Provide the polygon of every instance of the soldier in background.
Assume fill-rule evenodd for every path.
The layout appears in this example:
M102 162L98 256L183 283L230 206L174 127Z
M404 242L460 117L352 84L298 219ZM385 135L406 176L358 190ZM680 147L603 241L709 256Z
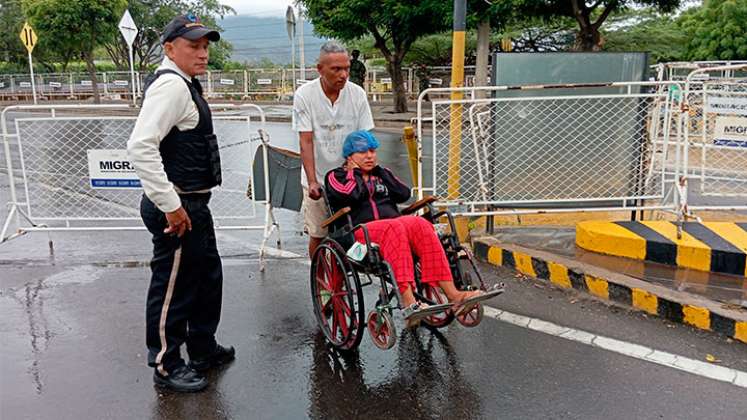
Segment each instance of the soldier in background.
M365 88L364 85L365 82L367 69L366 68L362 61L358 60L360 54L360 50L353 50L351 54L352 58L350 62L350 71L349 80L358 85Z
M430 74L428 69L425 64L420 63L416 65L415 75L419 81L419 94L430 87ZM430 101L428 95L426 94L423 99L426 101Z

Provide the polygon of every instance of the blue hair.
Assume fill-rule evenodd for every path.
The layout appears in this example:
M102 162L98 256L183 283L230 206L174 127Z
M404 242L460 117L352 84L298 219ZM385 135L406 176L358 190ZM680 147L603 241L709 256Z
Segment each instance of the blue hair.
M373 134L368 131L362 130L358 130L349 134L346 138L343 145L343 157L346 158L354 153L367 151L371 149L376 149L379 147L379 143Z

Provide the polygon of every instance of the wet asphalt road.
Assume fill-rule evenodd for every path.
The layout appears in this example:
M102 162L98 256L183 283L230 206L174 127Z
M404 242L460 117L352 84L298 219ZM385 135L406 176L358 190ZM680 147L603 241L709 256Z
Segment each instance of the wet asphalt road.
M1 379L0 412L2 419L341 419L391 416L395 418L696 418L743 419L747 414L747 392L740 388L486 318L475 330L454 325L436 333L425 330L399 332L398 344L387 352L376 349L366 335L357 355L343 357L328 350L316 329L308 291L308 266L304 258L270 259L266 273L258 273L256 233L232 232L219 234L225 274L223 317L218 336L220 342L237 346L237 361L210 375L211 385L204 394L182 395L154 390L144 354L144 304L147 287L149 240L142 232L125 232L113 234L54 233L55 257L48 256L46 233L31 234L0 246ZM482 265L492 281L507 281L510 290L491 304L496 307L702 360L705 354L714 353L728 366L747 371L747 348L706 333L633 314L537 284ZM295 213L280 211L285 249L301 254L306 242L297 233L299 220ZM368 285L365 296L370 306L375 289Z
M224 260L224 306L218 341L237 347L237 360L228 367L210 374L211 386L202 394L180 395L153 389L150 369L145 365L144 308L149 272L150 241L144 232L86 233L33 233L0 245L0 419L341 419L364 418L600 418L747 419L747 390L738 387L487 318L476 330L453 325L437 333L426 330L400 331L397 345L386 353L374 347L366 335L357 354L343 357L330 351L319 336L312 313L308 287L308 267L305 257L270 260L264 274L259 273L257 232L219 232L219 244ZM509 290L490 304L494 307L700 360L713 353L726 366L747 372L747 346L708 333L672 324L558 290L481 264L491 281L506 281ZM303 255L306 240L298 234L301 219L297 213L278 211L285 249ZM8 200L7 179L0 177L0 204ZM369 307L377 290L370 285L365 290ZM54 241L54 255L50 257L48 240ZM0 221L4 221L6 209L1 207ZM402 326L400 314L394 320Z

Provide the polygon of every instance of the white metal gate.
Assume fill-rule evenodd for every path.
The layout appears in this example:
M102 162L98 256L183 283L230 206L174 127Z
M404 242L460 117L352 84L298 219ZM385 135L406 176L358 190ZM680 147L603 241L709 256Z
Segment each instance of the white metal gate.
M685 99L684 128L687 141L685 151L686 157L683 161L688 178L689 187L688 198L690 209L727 209L742 210L747 209L747 78L734 78L712 77L727 72L738 72L747 70L746 64L698 69L692 72L687 78Z
M141 188L121 188L109 189L93 188L89 176L89 160L86 154L92 150L126 150L126 144L134 125L136 117L132 109L125 106L64 106L15 106L6 108L2 114L3 143L9 175L10 191L9 213L4 223L0 238L4 241L23 233L38 230L70 231L75 230L144 230L139 214ZM265 120L263 111L257 105L229 106L214 107L214 126L221 151L224 184L214 190L210 205L218 229L252 229L263 230L262 257L265 243L277 226L270 203L266 200L255 201L254 159L258 152L263 160L265 171L263 179L256 181L265 183L265 191L270 190L266 148L259 146L270 141L263 129ZM263 209L264 222L256 224L257 204ZM13 219L20 230L11 236L7 234ZM11 126L9 117L11 112L16 114Z
M615 83L600 85L582 85L430 89L422 94L418 103L418 132L421 140L425 129L430 128L433 135L433 173L424 179L421 166L418 183L441 198L446 205L459 206L458 214L483 214L618 210L623 209L674 209L676 201L674 185L676 174L667 175L665 169L679 159L676 132L677 122L671 110L679 107L678 99L659 88L675 83ZM432 118L428 122L423 119L424 94L431 96ZM471 96L465 99L442 97L454 94Z

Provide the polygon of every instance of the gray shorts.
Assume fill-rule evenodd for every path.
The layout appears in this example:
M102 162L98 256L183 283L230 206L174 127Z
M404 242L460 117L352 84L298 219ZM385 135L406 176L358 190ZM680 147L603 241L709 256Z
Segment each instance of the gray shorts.
M320 239L326 237L328 234L328 229L321 226L324 221L331 216L323 199L314 200L309 197L308 190L305 186L303 189L303 197L301 209L304 220L304 231L309 234L309 236Z

